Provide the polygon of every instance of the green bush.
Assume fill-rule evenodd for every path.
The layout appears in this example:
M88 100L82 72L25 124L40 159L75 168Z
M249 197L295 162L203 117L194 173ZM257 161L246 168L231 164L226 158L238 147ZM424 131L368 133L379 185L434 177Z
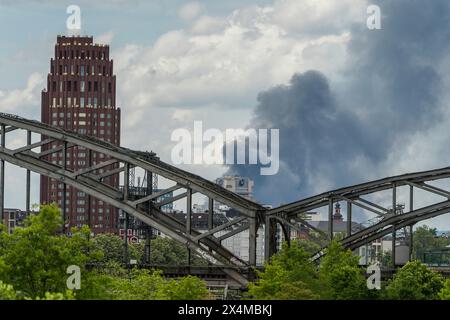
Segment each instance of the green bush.
M444 281L441 275L429 269L419 261L411 261L401 268L387 284L385 295L386 299L399 300L428 300L437 299L440 291L444 286Z

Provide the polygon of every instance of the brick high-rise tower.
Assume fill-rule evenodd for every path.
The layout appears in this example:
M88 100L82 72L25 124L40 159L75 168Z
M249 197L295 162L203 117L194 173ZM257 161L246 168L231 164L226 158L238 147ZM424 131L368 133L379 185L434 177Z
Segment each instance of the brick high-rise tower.
M42 91L41 119L43 123L49 124L115 144L120 145L120 109L116 107L116 78L113 72L113 62L109 56L109 46L105 45L94 44L92 37L72 36L74 37L58 36L55 48L55 57L50 60L50 72L47 79L47 90ZM67 186L66 191L66 211L64 215L66 223L66 230L71 227L85 224L89 225L94 233L112 232L118 233L118 210L110 205L105 203L71 187ZM93 164L109 160L106 155L94 152L89 152L79 147L67 148L66 164L68 169L76 171ZM49 203L56 202L62 207L64 188L61 182L41 176L40 203ZM62 165L62 152L58 152L48 156L48 160ZM104 183L117 187L119 182L118 175L105 178ZM46 145L43 150L49 149L52 145ZM102 173L101 169L93 173Z

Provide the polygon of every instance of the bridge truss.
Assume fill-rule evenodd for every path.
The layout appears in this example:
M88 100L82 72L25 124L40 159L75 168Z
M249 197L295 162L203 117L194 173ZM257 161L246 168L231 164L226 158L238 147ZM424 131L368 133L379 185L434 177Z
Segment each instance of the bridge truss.
M0 211L4 209L5 161L26 169L26 211L30 210L30 172L46 176L84 192L89 195L110 204L185 245L215 265L228 266L222 268L231 278L245 286L248 279L242 275L242 268L256 267L256 248L258 229L264 225L264 237L265 257L267 261L276 251L276 226L280 224L285 240L290 241L290 230L299 228L299 223L316 232L328 241L333 238L333 204L338 201L347 202L347 236L341 241L346 248L355 249L393 232L395 242L395 230L407 227L411 228L416 222L450 212L450 192L429 184L429 182L450 177L450 167L446 168L396 176L338 189L317 195L272 209L267 209L259 204L239 196L197 175L187 172L161 161L154 153L138 151L116 146L106 142L31 120L26 119L10 114L0 113ZM172 186L156 193L152 192L152 179L147 179L148 194L136 200L130 193L130 172L137 168L143 170L147 177L162 177L172 182ZM365 197L380 191L390 191L392 195L392 209L397 207L397 188L409 185L409 211L401 214L378 203L370 201ZM208 230L204 233L192 227L192 196L195 192L208 197ZM248 229L249 260L243 260L222 245L222 241ZM380 222L352 234L352 206L373 212L380 217ZM328 232L325 233L313 227L298 214L327 206L329 218ZM85 148L89 160L88 167L74 171L66 167L66 155L69 149L76 148ZM219 226L213 225L214 206L215 202L227 205L240 213L238 217ZM418 209L414 207L414 189L420 189L436 195L443 196L444 200ZM161 206L186 198L186 222L180 221L168 213L162 211ZM28 138L21 146L7 147L6 141L9 133L17 130L25 130ZM109 184L104 183L104 179L118 174L124 183L123 187L114 187ZM105 154L104 161L98 162L91 161L93 152ZM59 163L52 161L50 155L58 152L64 160ZM162 195L178 192L169 199L160 200ZM32 142L32 135L39 136L38 142ZM62 212L65 213L65 201L62 201ZM393 255L395 258L395 246L393 246Z
M429 219L450 212L450 191L431 185L430 182L450 178L450 167L400 175L342 188L330 191L269 210L266 215L266 221L282 216L284 220L295 218L298 214L325 207L328 211L328 239L333 239L334 230L333 211L333 204L339 201L346 202L347 209L346 237L339 241L346 247L353 250L370 243L392 233L392 260L395 265L395 253L396 231L403 228L409 228L410 242L412 244L412 228L417 222ZM379 218L378 222L368 227L353 233L352 226L352 210L354 206L366 211L376 214ZM440 201L435 201L429 205L418 208L415 207L415 190L421 190L429 194L440 196ZM400 187L409 187L409 211L398 210L398 201L397 192ZM367 199L381 191L390 193L391 206L388 208L379 203ZM323 250L314 257L319 258L324 254ZM410 245L410 259L412 254L412 245Z

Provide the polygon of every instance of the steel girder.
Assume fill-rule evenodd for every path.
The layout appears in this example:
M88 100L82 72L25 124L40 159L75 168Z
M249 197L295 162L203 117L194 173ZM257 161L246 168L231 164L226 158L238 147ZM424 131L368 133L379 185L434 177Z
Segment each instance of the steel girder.
M172 166L160 160L151 153L131 150L123 147L119 147L106 142L51 126L37 121L25 119L11 114L0 113L0 123L16 128L27 130L61 142L66 142L74 145L81 146L93 151L102 153L122 162L131 164L132 165L157 174L176 182L186 188L188 188L214 199L219 202L236 209L241 213L249 217L256 217L259 211L263 212L267 210L257 203L242 197L214 183L199 176Z
M409 212L401 215L390 214L390 210L361 197L380 191L393 189L393 208L395 204L395 191L397 187L408 186L436 194L450 199L450 192L430 185L426 182L450 177L450 167L395 176L337 189L275 208L269 210L254 202L239 196L207 180L163 162L152 153L132 150L117 146L79 134L62 130L36 121L24 119L13 115L0 113L0 123L2 127L2 141L7 133L20 129L45 137L42 141L34 143L29 142L21 148L7 149L3 143L0 149L0 159L23 167L34 172L50 177L72 186L131 214L146 223L210 258L235 266L247 265L246 263L221 246L220 241L249 228L250 265L256 265L256 240L258 226L263 223L270 225L275 220L282 224L287 235L286 227L296 228L290 221L300 213L327 206L336 201L346 201L348 205L347 213L351 220L352 204L372 212L384 219L378 223L341 240L344 246L352 249L385 235L392 231L438 215L450 212L450 206L446 201L412 211L412 204ZM158 209L163 205L190 196L197 191L209 198L210 208L215 200L238 210L243 215L238 221L213 229L211 214L208 219L209 231L205 236ZM101 182L104 178L124 172L126 164L129 168L138 167L148 172L152 172L175 182L174 186L155 194L133 201L123 198L123 192ZM103 153L111 159L104 163L97 163L86 169L74 172L41 159L51 154L75 146L83 147L93 152ZM161 202L154 202L158 195L185 188L186 192ZM63 145L39 152L31 150L55 142ZM109 169L104 172L95 172L99 169L119 163L124 165ZM300 221L306 228L316 229L306 221ZM225 230L229 232L216 238L213 234ZM273 238L270 231L266 236L266 241ZM151 214L148 213L148 205L151 205ZM351 223L348 228L351 232Z
M25 146L14 149L8 149L3 142L0 147L0 159L47 177L71 186L130 214L146 224L160 231L185 245L214 264L219 263L231 266L225 272L245 286L248 280L235 271L235 267L256 266L256 224L262 220L265 208L254 202L239 196L207 180L169 165L161 161L152 153L135 151L113 145L105 142L50 126L39 122L25 119L12 115L0 113L0 123L2 130L1 138L4 142L7 133L19 129L26 130L31 138L31 133L38 134L43 138L40 142L32 143L28 138ZM163 205L187 197L190 203L192 194L197 192L209 197L210 202L214 200L234 208L242 214L235 222L203 234L158 209ZM102 183L103 178L122 172L130 172L124 168L140 167L146 171L155 173L175 182L175 186L161 192L163 194L180 189L186 189L185 193L174 196L170 199L157 202L154 195L134 201L128 199L128 192L124 192L109 185ZM72 171L66 168L65 163L60 166L44 158L52 153L65 151L73 147L84 147L90 152L100 152L108 157L105 161L94 163L89 167L76 171ZM249 237L250 260L247 262L236 256L220 244L222 240L246 229L251 229ZM33 150L52 143L55 147L39 152ZM216 238L214 232L231 229L229 233ZM108 169L117 163L118 167ZM3 193L4 184L0 192Z
M426 188L428 186L430 193L432 189L439 189L435 187L427 185L422 185L427 181L431 181L450 177L450 167L447 167L438 169L414 173L410 173L386 178L342 188L330 191L284 205L266 211L268 215L274 215L282 212L291 215L304 212L326 206L330 198L344 198L354 200L358 200L361 196L385 190L392 189L394 185L397 187L413 184L417 186L420 185Z

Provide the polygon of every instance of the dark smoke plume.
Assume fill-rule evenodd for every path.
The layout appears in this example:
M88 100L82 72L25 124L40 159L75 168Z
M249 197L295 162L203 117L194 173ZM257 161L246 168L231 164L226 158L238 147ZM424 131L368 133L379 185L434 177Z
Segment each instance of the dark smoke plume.
M227 174L249 176L255 180L255 195L257 200L275 205L293 201L319 192L346 185L365 181L371 178L384 176L380 165L397 145L413 133L421 132L438 123L442 117L441 98L443 82L439 65L444 59L449 57L450 31L450 2L446 0L425 1L413 0L375 1L382 11L382 30L368 30L365 25L352 26L352 39L347 49L352 61L345 73L345 81L334 87L321 72L313 71L294 75L288 85L275 87L259 94L250 128L280 128L280 170L276 176L260 176L259 166L237 165L231 166Z

